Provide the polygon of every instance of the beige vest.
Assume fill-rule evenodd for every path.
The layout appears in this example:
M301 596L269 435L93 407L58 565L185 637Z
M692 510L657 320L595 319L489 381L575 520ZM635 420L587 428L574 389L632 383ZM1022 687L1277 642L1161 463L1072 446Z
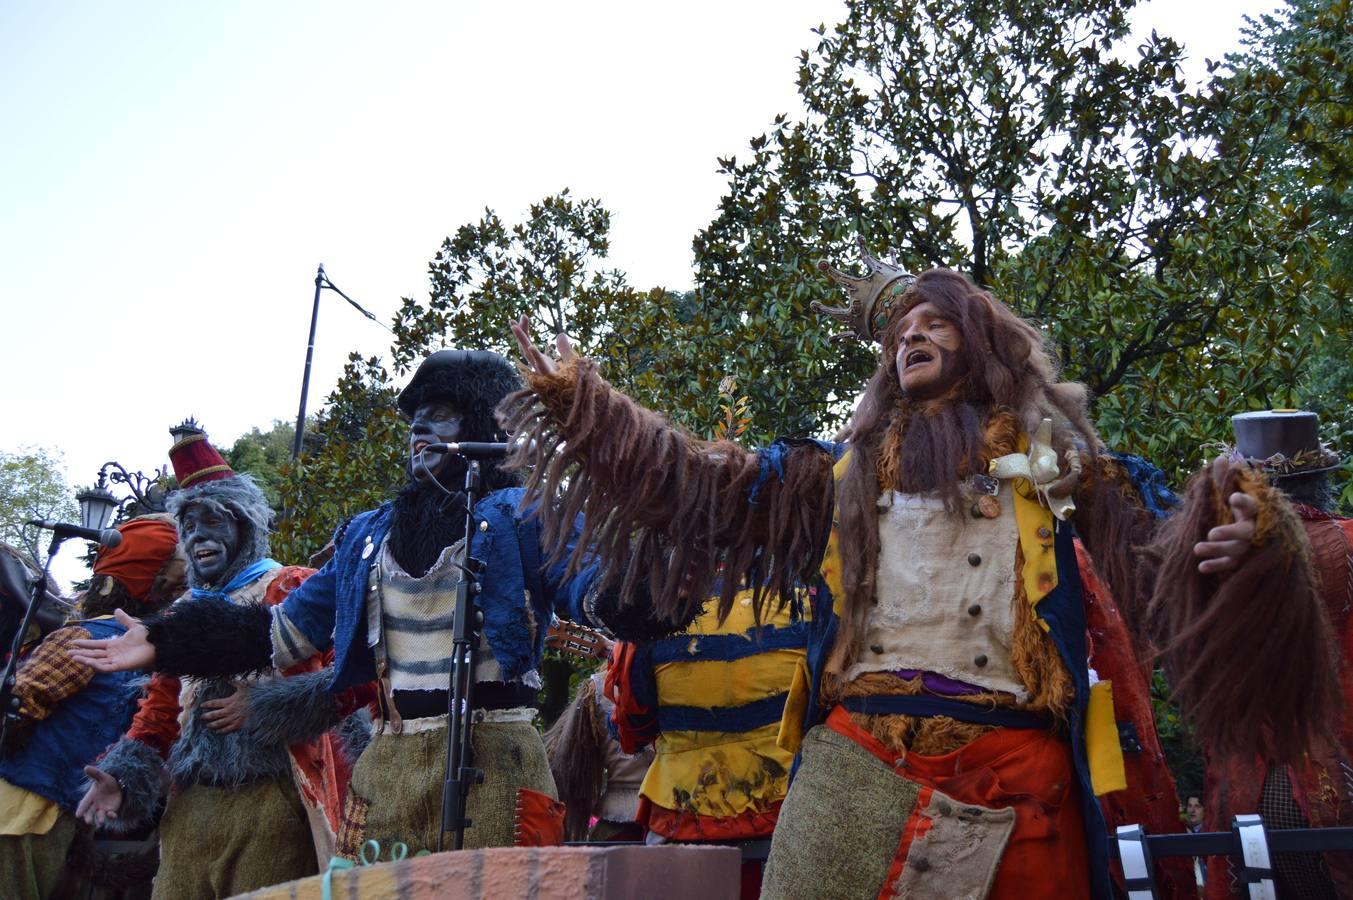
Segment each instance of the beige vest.
M880 552L877 579L878 605L871 611L865 644L846 676L849 681L867 672L907 669L932 672L991 690L1009 692L1022 701L1028 697L1011 661L1018 534L1009 481L1002 481L998 497L999 513L993 518L949 513L938 496L885 492L879 499Z

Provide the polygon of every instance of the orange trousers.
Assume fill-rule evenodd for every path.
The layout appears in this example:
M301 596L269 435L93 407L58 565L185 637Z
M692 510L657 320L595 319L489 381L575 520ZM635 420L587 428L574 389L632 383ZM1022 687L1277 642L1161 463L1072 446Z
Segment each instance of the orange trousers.
M892 897L894 883L903 870L910 846L925 826L921 813L930 790L939 791L955 800L991 808L1013 808L1017 819L997 871L990 900L1025 900L1038 897L1077 898L1090 897L1090 875L1083 820L1070 745L1064 738L1044 730L1000 728L951 753L937 756L906 755L900 763L897 754L851 722L848 712L838 705L829 716L825 725L851 740L926 790L906 826L881 897Z

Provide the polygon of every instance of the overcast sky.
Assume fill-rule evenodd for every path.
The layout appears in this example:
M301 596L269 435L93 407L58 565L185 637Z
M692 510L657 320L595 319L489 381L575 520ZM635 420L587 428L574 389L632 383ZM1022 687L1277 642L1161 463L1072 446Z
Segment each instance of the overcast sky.
M251 427L295 417L316 265L322 261L335 284L388 322L401 296L426 297L426 265L446 235L490 206L514 222L531 202L566 186L613 211L611 261L640 286L690 287L692 235L712 219L723 187L714 158L738 153L780 112L796 113L796 53L814 43L811 27L836 20L840 0L650 4L627 2L167 3L0 0L0 352L6 388L0 420L0 450L35 444L61 451L72 484L89 483L105 459L148 470L165 462L169 425L193 414L223 446ZM1156 29L1185 43L1200 77L1202 60L1237 48L1242 15L1269 11L1277 0L1154 0L1134 14L1137 35ZM322 303L310 396L312 412L332 388L350 351L384 353L390 336L327 292Z

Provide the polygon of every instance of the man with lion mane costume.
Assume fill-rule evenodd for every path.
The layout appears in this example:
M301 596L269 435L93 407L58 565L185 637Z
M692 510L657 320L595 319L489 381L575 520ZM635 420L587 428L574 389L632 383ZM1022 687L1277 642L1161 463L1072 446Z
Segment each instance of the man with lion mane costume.
M513 465L531 469L527 488L551 501L541 505L545 543L561 547L578 512L586 521L578 547L592 549L623 596L678 624L715 592L726 616L740 582L760 585L756 606L789 602L797 584L815 585L809 652L788 700L779 740L800 758L773 840L762 897L1111 897L1107 829L1096 796L1125 786L1110 685L1087 665L1086 613L1073 540L1078 537L1137 634L1162 654L1197 733L1211 751L1295 759L1319 739L1337 705L1330 640L1300 553L1300 525L1281 496L1246 467L1220 459L1197 477L1184 512L1162 524L1160 474L1141 460L1107 453L1088 418L1084 387L1061 381L1039 331L960 273L936 268L915 278L869 256L864 279L831 272L852 297L850 307L830 311L883 349L843 444L807 440L779 441L760 451L695 439L617 392L560 336L556 361L533 346L522 321L513 328L529 367L528 390L506 401L499 414L520 442ZM1171 604L1169 591L1224 607L1252 627L1227 629L1229 644L1203 647L1193 634L1188 659L1175 652L1198 603ZM1264 592L1286 583L1285 614L1274 618Z

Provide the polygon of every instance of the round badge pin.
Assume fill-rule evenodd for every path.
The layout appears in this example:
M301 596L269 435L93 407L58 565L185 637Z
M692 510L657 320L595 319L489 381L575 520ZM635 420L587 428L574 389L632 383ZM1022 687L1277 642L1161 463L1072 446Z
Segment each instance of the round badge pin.
M996 497L988 496L984 495L978 499L977 504L979 510L982 516L989 519L993 519L999 516L1001 509L999 501Z

